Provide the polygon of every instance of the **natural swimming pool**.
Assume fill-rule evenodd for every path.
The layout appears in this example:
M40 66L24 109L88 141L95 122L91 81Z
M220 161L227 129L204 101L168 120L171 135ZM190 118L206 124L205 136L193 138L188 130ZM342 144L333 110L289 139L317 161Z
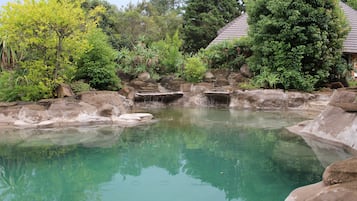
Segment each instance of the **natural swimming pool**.
M323 167L313 151L302 138L289 133L283 128L301 121L305 118L293 113L241 111L224 109L162 109L152 111L159 122L149 125L125 129L112 126L98 126L58 129L7 131L0 136L7 136L0 144L0 200L9 201L41 200L48 201L120 201L261 201L281 201L296 187L320 181Z

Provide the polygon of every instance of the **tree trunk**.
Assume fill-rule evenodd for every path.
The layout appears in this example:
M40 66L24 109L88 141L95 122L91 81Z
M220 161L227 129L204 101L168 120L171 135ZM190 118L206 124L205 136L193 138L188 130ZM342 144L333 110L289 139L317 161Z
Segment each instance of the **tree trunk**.
M58 76L58 71L60 70L61 64L60 58L62 53L63 45L63 41L64 37L61 35L59 35L58 38L58 43L56 53L56 60L55 69L54 76L54 80L56 80Z

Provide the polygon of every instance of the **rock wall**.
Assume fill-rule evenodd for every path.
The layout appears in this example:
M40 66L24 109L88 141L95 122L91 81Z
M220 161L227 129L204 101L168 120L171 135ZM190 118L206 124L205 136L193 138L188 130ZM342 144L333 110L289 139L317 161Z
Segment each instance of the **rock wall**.
M304 139L312 148L323 165L325 165L337 158L346 158L346 149L357 154L357 89L341 89L335 91L332 96L330 102L325 110L313 120L303 122L288 128L289 131L301 135ZM299 188L295 190L287 197L285 201L334 201L338 200L349 201L353 201L357 200L357 158L353 158L333 163L327 167L323 175L323 181L315 184ZM332 144L336 147L341 147L338 152L334 151L333 154L320 154L320 150L326 151L326 144Z
M322 93L316 93L290 92L279 90L258 89L256 90L242 90L230 88L229 87L217 89L208 83L202 83L200 84L187 86L187 84L181 88L184 93L183 98L169 104L170 106L193 107L200 107L221 106L236 109L270 110L299 110L311 113L311 117L317 115L324 109L325 109L330 99L331 94L330 92ZM204 93L209 90L226 92L230 92L230 101L216 102L208 98Z
M303 122L297 125L288 128L289 131L299 134L303 136L308 136L332 143L338 144L357 150L357 111L354 111L353 107L357 108L357 90L336 90L333 94L330 102L325 110L313 120Z
M341 161L334 163L326 168L323 174L323 181L318 183L296 189L284 200L287 201L357 201L357 158L352 158L347 160Z
M110 92L103 91L99 92L88 92L80 94L76 97L60 99L56 99L42 100L36 103L16 103L0 104L0 127L57 127L63 125L69 126L72 125L79 125L95 123L101 123L116 122L120 121L119 116L129 111L133 104L132 102L115 92Z

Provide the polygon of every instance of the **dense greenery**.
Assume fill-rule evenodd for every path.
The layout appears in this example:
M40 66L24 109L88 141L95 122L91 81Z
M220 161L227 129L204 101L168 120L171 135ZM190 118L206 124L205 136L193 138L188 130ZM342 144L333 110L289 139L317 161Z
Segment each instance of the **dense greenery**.
M177 31L173 36L167 35L165 39L153 43L149 46L142 41L138 42L136 46L131 50L124 48L120 51L119 56L119 68L125 73L127 73L135 77L139 74L145 72L149 72L154 78L161 74L180 72L183 63L184 57L180 49L182 41L179 36Z
M184 48L186 52L197 52L199 49L207 47L210 42L217 36L217 31L225 25L241 14L244 9L243 1L233 0L218 1L212 0L188 0L183 16L184 20L183 25L183 30L182 30L184 42Z
M201 56L207 64L210 69L219 68L225 68L233 70L239 70L242 65L245 64L247 59L252 53L250 49L250 41L248 37L243 37L237 40L227 41L214 45L212 45L208 48L202 51L202 55Z
M14 70L10 72L1 74L0 79L0 83L5 83L10 86L0 86L0 93L4 95L0 97L3 100L36 100L42 98L48 98L53 96L53 91L58 84L69 81L72 77L75 70L75 65L74 61L80 57L90 48L86 38L87 31L94 26L94 22L89 20L81 8L81 1L64 0L60 2L56 0L26 1L22 3L10 3L6 6L4 6L0 16L1 25L0 30L0 34L9 47L17 54L18 64ZM5 92L11 89L14 96Z
M226 42L204 49L216 35L217 31L245 10L244 1L230 0L218 1L186 0L155 0L145 1L119 8L103 0L49 0L11 2L3 7L0 14L0 101L33 100L55 97L55 90L58 85L64 83L70 84L76 92L90 89L107 90L118 90L122 84L116 74L126 73L132 78L143 72L149 72L154 79L159 79L161 75L172 74L193 82L200 81L206 69L224 68L237 71L247 60L255 76L253 86L305 90L309 91L326 82L343 78L347 68L341 57L342 42L349 29L336 0L318 0L313 2L272 0L265 1L259 0L249 1L248 6L250 30L249 37L230 42ZM344 0L354 8L357 0Z
M204 74L206 71L206 67L205 65L199 57L190 57L192 58L187 58L185 62L184 76L187 81L192 82L197 82L202 81Z
M91 46L91 50L81 57L78 62L78 69L76 75L76 79L85 80L93 88L101 90L115 90L119 89L120 85L120 81L116 73L117 65L115 61L117 57L118 53L109 44L107 36L99 29L94 29L88 36L88 41Z
M348 26L337 0L320 0L311 2L301 1L254 0L255 1L249 1L247 9L249 16L248 22L250 26L249 35L252 40L252 49L254 53L250 61L250 67L257 75L255 79L260 83L271 87L279 85L286 89L296 89L308 91L313 90L316 85L329 79L342 78L342 73L346 68L341 61L342 51L342 45L344 38L348 32Z
M157 10L150 2L143 2L135 6L130 6L119 12L114 26L113 26L120 38L118 43L120 47L125 47L131 49L139 40L149 45L153 42L164 39L167 34L172 35L181 28L182 22L182 18L178 10L174 10L172 9L162 13Z

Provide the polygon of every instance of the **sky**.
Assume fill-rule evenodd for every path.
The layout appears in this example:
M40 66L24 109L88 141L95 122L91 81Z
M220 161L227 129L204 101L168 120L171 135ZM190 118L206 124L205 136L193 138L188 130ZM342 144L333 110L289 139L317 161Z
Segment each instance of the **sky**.
M112 4L117 5L118 8L122 8L120 7L125 6L128 5L131 1L131 3L135 4L139 1L135 0L107 0L108 2ZM7 2L12 1L14 0L0 0L0 4L1 6L6 4Z

